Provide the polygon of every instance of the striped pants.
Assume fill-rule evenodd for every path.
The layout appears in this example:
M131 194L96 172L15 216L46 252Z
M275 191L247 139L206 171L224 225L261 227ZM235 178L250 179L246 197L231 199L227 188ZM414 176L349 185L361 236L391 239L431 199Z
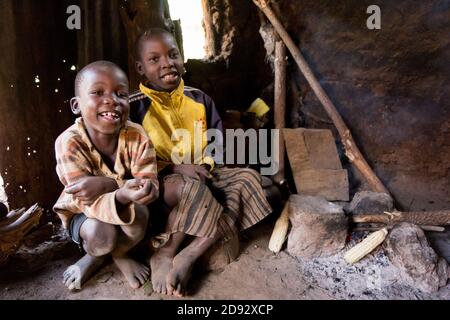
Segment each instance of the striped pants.
M213 178L206 184L194 179L176 174L167 175L162 179L177 179L183 183L181 199L178 205L174 208L176 218L170 225L166 225L165 235L158 235L166 240L158 246L164 245L171 233L179 232L198 237L215 237L217 232L227 241L233 234L233 229L244 230L254 225L270 214L272 210L265 197L261 184L261 176L255 170L242 168L223 168L215 168L212 172Z

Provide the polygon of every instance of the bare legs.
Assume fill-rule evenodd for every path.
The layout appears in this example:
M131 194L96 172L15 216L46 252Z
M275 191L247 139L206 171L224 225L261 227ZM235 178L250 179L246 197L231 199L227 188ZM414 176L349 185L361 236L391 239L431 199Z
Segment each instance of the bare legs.
M188 246L178 253L179 247L187 235L181 232L178 232L171 235L170 239L164 246L154 253L150 261L152 272L152 282L154 291L158 293L180 296L185 294L187 282L190 276L192 268L196 260L213 244L217 241L218 237L210 238L206 238L196 237ZM183 180L171 179L168 181L164 181L164 203L171 209L177 206L181 199L181 195L183 188ZM171 225L175 217L175 211L171 210L168 219L167 225Z
M131 287L135 289L144 284L148 277L150 272L149 268L128 257L128 251L144 238L149 217L148 210L145 206L135 204L136 217L134 222L130 225L126 226L121 226L121 233L119 234L116 248L111 252L114 262L124 275Z
M185 295L188 280L191 274L192 267L197 259L206 252L207 249L218 240L218 236L211 238L203 238L197 237L185 248L174 257L172 264L172 268L166 276L166 280L167 294L171 295L175 295L180 297Z
M80 235L83 241L83 247L86 253L82 258L73 265L68 267L63 275L63 283L71 290L76 289L80 289L82 284L96 271L104 261L107 254L112 254L113 260L119 269L124 275L132 288L137 288L145 282L149 275L149 268L129 258L127 254L138 242L142 240L145 234L148 220L148 212L147 208L136 204L136 217L134 222L130 225L117 227L113 225L104 223L94 219L87 219L82 225L80 231Z
M166 277L172 267L172 261L176 254L178 249L185 237L185 233L176 233L171 235L169 241L161 248L153 254L150 260L150 264L152 272L151 280L152 280L153 289L156 293L167 294ZM180 200L183 187L183 180L171 179L168 181L163 181L162 188L164 197L164 201L169 211L172 211L169 215L167 225L171 225L175 217L172 209L177 206Z
M94 219L87 219L82 225L80 229L80 235L83 241L83 247L86 252L84 256L73 265L69 266L63 274L63 282L70 290L81 289L81 285L83 285L100 266L104 262L106 255L114 249L117 239L117 232L114 226L106 224Z

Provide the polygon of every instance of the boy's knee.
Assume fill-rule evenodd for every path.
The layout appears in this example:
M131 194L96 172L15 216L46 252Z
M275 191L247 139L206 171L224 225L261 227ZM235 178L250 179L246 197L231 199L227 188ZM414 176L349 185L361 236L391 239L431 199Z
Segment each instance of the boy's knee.
M113 225L101 222L93 219L89 219L90 221L85 221L90 224L86 226L83 225L84 229L83 236L83 245L85 250L89 255L98 257L111 253L115 249L117 242L117 238L118 236L116 227Z
M259 183L261 182L261 178L260 174L256 171L252 169L248 168L244 168L246 169L240 169L239 172L239 176L242 180L247 181L253 180L259 182Z
M174 208L181 201L182 195L183 190L185 185L185 181L180 177L175 176L165 180L164 183L164 201L166 205L170 208Z

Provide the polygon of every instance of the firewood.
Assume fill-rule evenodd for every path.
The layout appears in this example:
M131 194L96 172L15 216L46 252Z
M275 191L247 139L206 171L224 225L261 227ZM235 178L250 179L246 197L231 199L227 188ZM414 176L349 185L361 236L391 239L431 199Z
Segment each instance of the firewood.
M381 229L386 228L391 229L395 225L387 226L386 225L382 227L366 226L357 226L351 229L352 232L356 232L373 231L377 231ZM425 231L438 232L443 232L445 231L445 227L435 226L429 226L419 225L420 228Z
M15 252L22 242L23 238L27 235L32 228L39 224L40 217L44 211L36 204L26 210L22 209L13 211L8 214L6 218L2 219L0 227L0 265L5 264L9 256Z
M351 216L351 222L356 223L383 223L388 225L397 223L402 222L408 222L419 225L430 226L441 226L450 225L450 210L444 210L440 211L416 212L399 212L401 211L386 212L382 214L359 214Z
M24 208L20 208L22 209L17 209L12 211L8 213L6 217L1 220L0 221L0 228L11 224L22 216L22 214L27 210Z
M435 226L423 226L421 225L419 226L422 230L427 231L439 232L443 232L445 231L445 227Z

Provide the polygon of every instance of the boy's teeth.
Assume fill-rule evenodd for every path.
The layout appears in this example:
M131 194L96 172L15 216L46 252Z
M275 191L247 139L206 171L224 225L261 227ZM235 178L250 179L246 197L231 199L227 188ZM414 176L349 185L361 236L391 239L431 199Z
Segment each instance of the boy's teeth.
M175 74L167 74L169 75L165 75L163 78L163 80L170 80L175 78L178 76Z
M116 119L120 118L118 117L120 116L115 113L109 112L105 112L100 114L102 115L100 116L105 116L112 117Z

